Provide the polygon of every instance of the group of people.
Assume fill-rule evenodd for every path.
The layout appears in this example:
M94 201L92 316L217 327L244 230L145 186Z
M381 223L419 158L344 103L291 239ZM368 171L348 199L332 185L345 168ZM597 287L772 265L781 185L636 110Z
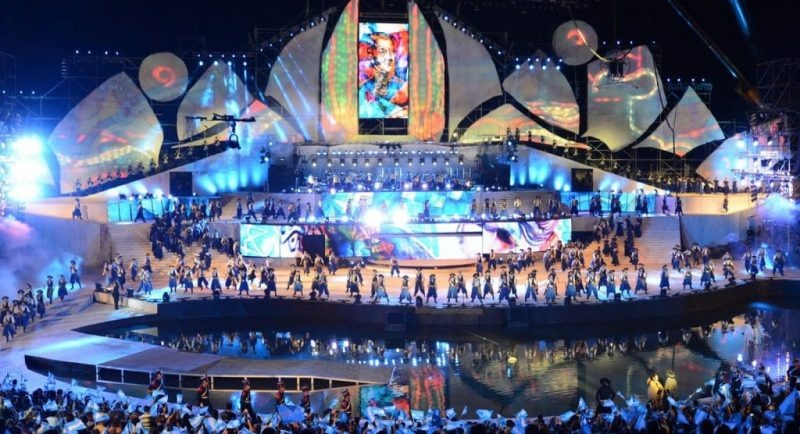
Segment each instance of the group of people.
M8 432L55 434L65 432L77 434L104 433L156 434L177 432L214 434L239 432L264 434L291 433L413 434L418 433L520 434L623 433L629 432L722 434L735 433L797 433L800 410L797 383L800 372L800 360L795 359L786 372L786 381L778 386L762 366L755 368L722 366L713 380L701 391L682 401L678 395L676 374L669 370L663 383L654 372L646 379L646 400L633 396L626 398L615 390L610 380L602 378L595 395L596 405L590 406L581 398L576 410L548 418L541 415L529 417L527 411L520 411L512 418L492 417L492 411L478 410L476 419L440 409L428 410L421 418L402 405L396 405L393 412L376 416L377 401L366 403L367 414L357 414L349 389L342 389L333 403L326 408L313 408L310 387L302 385L297 404L300 414L289 410L289 395L283 382L279 380L268 411L254 407L254 390L246 377L234 400L227 400L221 408L215 408L210 395L213 389L211 379L205 375L200 378L194 402L173 404L167 402L165 375L159 369L154 373L148 386L149 399L132 399L121 393L108 398L97 392L73 385L61 389L51 376L44 387L29 392L26 380L6 375L0 388L0 421Z
M25 333L30 325L38 318L44 317L48 305L53 303L54 297L63 301L71 290L82 288L76 260L71 260L68 267L69 281L62 273L56 281L50 274L46 278L44 287L35 290L29 282L24 289L18 290L16 298L12 300L7 296L3 296L0 300L0 326L2 326L2 333L8 343L12 341L19 332Z
M140 161L134 167L133 162L124 169L118 166L94 177L88 177L85 183L79 178L75 180L74 187L76 193L91 193L101 189L113 186L120 182L128 182L133 178L139 178L144 176L146 172L144 161ZM149 170L148 174L154 174L157 169L157 165L155 160L151 158L148 164Z

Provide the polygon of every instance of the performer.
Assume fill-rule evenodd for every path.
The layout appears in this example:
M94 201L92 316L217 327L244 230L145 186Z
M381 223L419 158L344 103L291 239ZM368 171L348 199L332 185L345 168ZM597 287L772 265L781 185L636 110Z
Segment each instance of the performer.
M60 277L58 281L58 290L57 294L61 301L63 301L66 296L68 292L66 286L67 282L65 277L64 275L60 275Z
M484 259L482 254L478 253L477 256L475 267L475 272L480 276L482 276L484 267Z
M320 271L318 275L317 285L320 299L324 294L328 300L330 297L326 274L324 272Z
M240 398L239 402L240 406L240 410L242 414L247 414L254 418L255 414L251 404L251 390L249 380L245 377L242 382L243 384L243 388L240 394Z
M628 273L628 269L623 267L622 274L620 280L620 293L624 296L631 297L630 291L631 287L629 282Z
M426 295L426 299L425 301L428 305L430 298L434 298L434 304L437 303L437 291L436 276L433 272L429 276L429 280L428 291Z
M493 302L495 299L492 278L491 273L489 268L484 275L484 282L483 293L482 298L486 298L487 295L491 295Z
M418 294L425 295L424 284L424 276L421 267L418 267L415 279L415 283L414 292L413 296L416 298Z
M477 272L473 274L472 286L470 298L472 303L477 299L483 305L480 284L480 273Z
M385 286L384 277L381 273L377 277L376 287L375 294L373 301L373 303L377 303L383 297L387 302L388 305L390 302Z
M77 284L80 290L82 286L78 272L76 261L74 259L70 261L69 267L70 277L70 290L74 289L74 284Z
M52 304L54 292L54 285L53 276L49 275L47 276L46 285L46 289L47 297L49 301L50 304Z
M595 282L596 277L595 272L591 270L587 270L586 279L586 300L590 299L593 294L595 299L599 301L598 291L598 287Z
M526 291L524 300L527 304L528 299L531 298L535 304L538 302L538 283L536 277L537 272L535 269L528 273L527 280Z
M397 260L396 256L392 256L391 262L391 266L390 277L394 277L395 272L396 272L398 277L400 276L400 271L398 259Z
M409 291L409 275L403 275L402 279L400 295L398 300L401 305L405 299L410 304L412 304L412 297Z
M690 290L693 290L692 278L692 274L691 269L687 267L684 274L683 285L683 289L686 290L687 286L688 286Z
M447 296L447 303L449 303L451 299L454 299L457 304L458 300L458 289L455 274L451 273L449 278L449 282Z
M636 286L633 294L637 294L641 289L645 294L647 294L647 283L646 278L647 276L644 264L640 264L637 273L637 277Z
M293 286L293 296L295 296L296 297L299 292L299 297L303 297L303 283L302 283L300 274L299 273L295 276Z
M660 286L661 293L662 298L667 296L667 291L670 289L669 274L667 265L665 264L662 268L660 278Z
M467 291L464 277L462 271L459 270L456 278L456 282L457 290L456 294L463 293L463 302L466 302L467 296Z

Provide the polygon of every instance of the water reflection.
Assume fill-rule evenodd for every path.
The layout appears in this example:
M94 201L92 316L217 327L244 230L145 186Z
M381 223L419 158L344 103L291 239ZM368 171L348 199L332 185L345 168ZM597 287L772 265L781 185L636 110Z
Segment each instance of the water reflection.
M455 407L492 408L507 416L523 408L536 413L551 414L575 407L581 396L592 406L601 377L610 379L614 388L626 395L646 395L646 379L653 371L665 379L667 370L676 372L678 397L685 398L713 377L721 365L758 360L776 378L786 370L786 357L794 357L798 341L800 310L775 308L760 304L748 306L742 314L707 324L662 331L640 331L631 326L630 332L588 337L593 330L584 330L544 339L527 334L514 334L507 331L482 332L476 331L458 333L424 330L409 336L388 337L383 333L372 333L325 326L300 329L262 325L257 329L241 325L207 324L161 324L156 328L138 328L107 331L109 336L173 348L178 350L252 359L326 360L370 366L383 365L398 367L398 377L408 386L413 408L426 408L444 405Z

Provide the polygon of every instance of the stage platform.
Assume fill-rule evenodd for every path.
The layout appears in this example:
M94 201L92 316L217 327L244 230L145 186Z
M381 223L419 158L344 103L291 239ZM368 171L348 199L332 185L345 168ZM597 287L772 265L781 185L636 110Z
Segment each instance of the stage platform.
M398 264L402 271L405 268L407 273L409 269L414 269L421 268L426 270L433 269L455 269L466 268L474 266L475 260L463 259L444 259L440 260L420 259L415 260L411 259L407 259L405 260L398 260ZM387 268L391 268L391 260L372 259L368 259L366 264Z

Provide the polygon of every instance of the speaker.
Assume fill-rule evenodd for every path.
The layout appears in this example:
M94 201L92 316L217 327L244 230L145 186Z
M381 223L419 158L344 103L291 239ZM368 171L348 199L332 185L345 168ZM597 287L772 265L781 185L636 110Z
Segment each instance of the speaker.
M169 176L170 180L170 195L178 197L189 197L193 195L193 176L192 172L170 172Z
M574 192L594 192L593 177L593 169L572 168L571 181L572 181L571 190Z

